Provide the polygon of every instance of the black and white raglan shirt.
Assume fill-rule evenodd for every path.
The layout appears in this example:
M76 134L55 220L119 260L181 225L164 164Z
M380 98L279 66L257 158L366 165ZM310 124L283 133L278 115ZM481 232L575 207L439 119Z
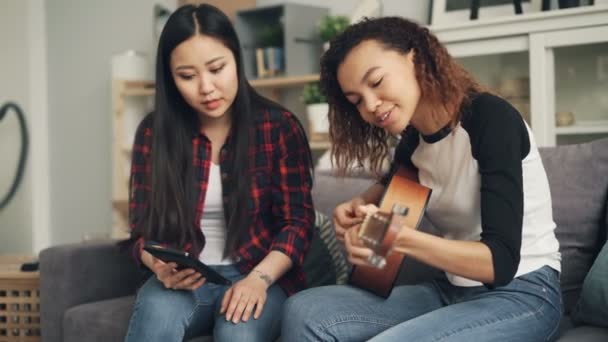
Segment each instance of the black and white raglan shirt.
M491 94L481 93L474 98L458 124L452 128L447 127L429 136L422 136L409 127L396 149L393 166L402 164L415 166L418 170L419 182L433 190L425 213L427 217L444 238L456 240L480 241L488 246L491 251L495 275L494 283L488 286L501 286L510 282L513 278L530 272L547 265L560 272L560 260L559 245L554 233L556 225L553 220L549 183L536 144L528 127L517 110L504 100ZM447 277L452 284L459 286L479 286L480 282L447 273Z

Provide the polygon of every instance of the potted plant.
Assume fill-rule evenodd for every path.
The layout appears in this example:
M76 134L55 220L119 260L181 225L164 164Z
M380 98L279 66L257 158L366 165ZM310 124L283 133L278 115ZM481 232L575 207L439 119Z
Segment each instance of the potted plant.
M328 116L329 108L326 97L323 93L319 82L312 82L307 84L303 87L302 98L303 102L306 104L307 116L309 124L310 135L313 141L315 136L324 135L329 134L329 125Z
M350 25L350 19L346 16L337 16L327 15L322 18L318 26L320 37L323 43L324 50L326 51L329 47L329 42L335 37L341 33Z

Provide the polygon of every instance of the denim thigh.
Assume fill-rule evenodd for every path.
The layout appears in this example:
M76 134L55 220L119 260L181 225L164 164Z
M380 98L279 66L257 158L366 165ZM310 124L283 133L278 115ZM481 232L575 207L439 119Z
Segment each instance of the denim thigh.
M139 290L137 296L134 306L127 334L126 341L156 341L181 340L184 336L197 307L192 291L178 291L166 288L155 276L151 276Z
M190 338L198 336L211 334L216 321L224 294L231 286L208 283L193 292L196 304L196 309L191 319L191 322L186 333L186 337ZM244 277L234 265L212 265L211 267L234 284Z
M256 320L252 317L246 322L242 321L236 324L231 321L227 321L225 315L219 315L219 309L221 306L221 299L216 303L215 326L213 331L214 341L217 342L231 341L264 342L273 341L278 337L280 332L281 316L283 309L283 305L287 297L285 293L279 285L273 284L267 291L267 297L266 302L262 310L262 314Z
M556 338L558 328L562 312L562 307L558 272L546 266L535 271L516 278L507 285L493 289L482 287L465 288L442 284L441 288L444 296L449 302L447 306L399 324L372 338L372 342L387 341L465 341L550 341Z
M227 286L208 283L193 291L167 289L155 276L151 276L139 290L129 325L126 341L181 341L184 337L188 338L211 333L217 311L217 303L221 300L223 293L229 288ZM225 266L210 266L234 283L243 277L235 267L231 265Z
M324 286L303 291L288 299L285 306L282 328L282 335L291 341L365 341L383 331L402 322L439 308L443 305L437 288L434 284L428 283L419 285L395 287L387 299L380 297L361 289L345 285Z

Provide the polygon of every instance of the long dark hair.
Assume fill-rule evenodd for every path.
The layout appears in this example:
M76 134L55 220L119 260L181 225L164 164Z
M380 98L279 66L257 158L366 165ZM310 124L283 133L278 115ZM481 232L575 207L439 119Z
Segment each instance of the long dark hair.
M389 49L405 54L414 51L415 75L421 90L421 100L441 106L449 113L455 113L452 121L460 120L460 109L468 103L474 94L483 90L473 77L450 56L447 50L428 29L414 22L398 17L384 17L375 19L365 19L351 26L330 43L330 49L321 57L321 85L328 98L329 105L330 137L333 146L332 158L336 163L339 170L343 172L355 161L362 164L365 160L369 160L372 170L379 171L383 161L388 155L388 133L383 129L366 123L361 117L357 109L344 95L337 79L337 69L352 49L365 40L376 40Z
M259 95L250 85L245 76L239 39L228 17L217 8L207 4L197 5L188 5L181 7L170 16L160 36L156 64L156 92L152 131L150 189L149 205L145 208L135 229L147 239L165 242L183 248L189 244L192 256L198 256L205 243L202 233L195 219L197 202L193 158L192 139L199 126L198 116L182 97L175 84L170 69L170 56L176 46L195 35L200 34L218 39L233 53L237 65L238 89L232 108L231 147L229 156L231 168L229 175L231 183L231 195L225 206L227 213L227 239L224 251L225 256L236 250L243 234L249 227L248 202L250 184L248 150L254 111L264 105L274 104Z

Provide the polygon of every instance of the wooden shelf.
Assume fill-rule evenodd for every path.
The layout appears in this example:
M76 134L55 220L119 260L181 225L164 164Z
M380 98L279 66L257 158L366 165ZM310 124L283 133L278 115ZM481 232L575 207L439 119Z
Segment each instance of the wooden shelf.
M319 74L311 74L307 75L288 77L282 77L259 79L254 79L249 81L251 85L256 88L274 88L293 87L302 86L308 83L312 82L319 81Z
M306 75L289 77L280 77L250 80L251 85L256 88L281 88L302 86L308 83L318 81L320 76L317 74ZM126 96L150 96L154 94L155 90L155 86L153 81L125 81L120 83L124 86L121 90L121 95Z
M120 84L122 84L122 88L120 92L122 96L149 96L154 95L155 89L155 85L153 81L125 81Z
M322 150L331 149L331 142L327 141L310 141L309 143L311 150Z
M112 202L113 208L119 212L124 218L128 217L129 207L128 199L114 199Z
M309 141L309 145L312 150L323 150L330 149L331 147L331 142L329 141ZM132 148L129 146L122 146L121 151L127 155L130 155L132 152Z
M555 133L559 135L566 135L589 134L597 134L608 133L608 120L599 120L595 121L580 122L570 126L556 127Z

